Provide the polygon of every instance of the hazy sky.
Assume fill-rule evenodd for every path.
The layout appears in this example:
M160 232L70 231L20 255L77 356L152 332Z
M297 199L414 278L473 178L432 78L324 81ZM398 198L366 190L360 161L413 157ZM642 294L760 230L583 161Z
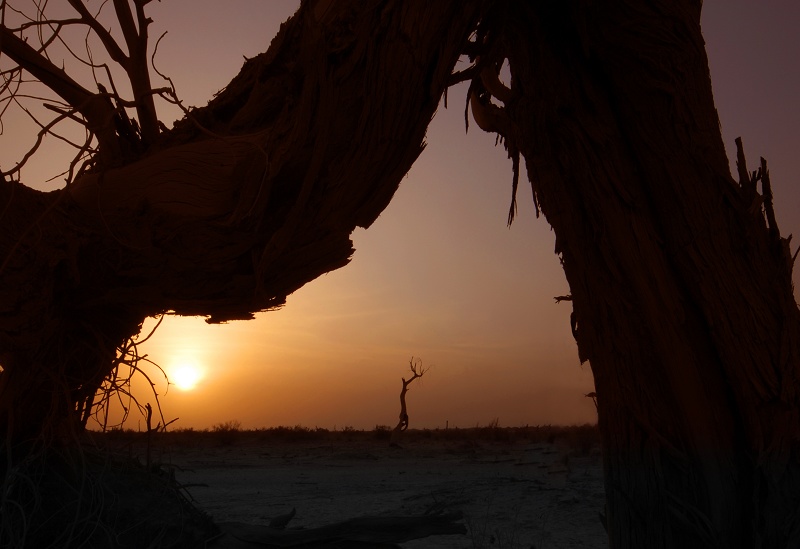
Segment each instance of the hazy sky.
M520 186L519 215L510 230L505 223L510 196L511 168L503 147L495 147L495 138L474 129L464 135L463 87L449 91L450 109L441 108L428 131L428 147L405 179L393 201L369 231L357 230L353 236L356 252L351 265L315 280L288 298L287 306L251 321L209 326L200 318L168 318L143 350L170 374L187 363L202 371L202 378L191 392L173 387L160 399L167 419L180 418L173 426L202 428L234 418L247 427L290 425L369 428L397 423L399 388L412 354L432 369L407 394L412 427L474 426L498 419L501 425L594 422L594 404L582 395L593 389L589 364L580 365L569 325L570 304L555 305L552 297L570 292L553 249L554 237L545 219L535 219L528 186ZM702 22L724 138L730 154L734 138L742 135L751 168L756 167L759 154L768 158L776 200L776 210L783 233L800 233L800 158L800 39L800 4L793 1L706 0ZM159 47L158 68L170 74L187 104L203 105L238 72L244 58L265 50L281 22L294 12L298 1L231 0L222 11L218 2L170 1L150 4L154 36L170 31ZM58 172L40 162L24 172L23 182L39 188L53 188L40 182ZM7 123L0 147L15 137ZM139 388L143 400L153 400ZM177 114L163 116L170 123Z

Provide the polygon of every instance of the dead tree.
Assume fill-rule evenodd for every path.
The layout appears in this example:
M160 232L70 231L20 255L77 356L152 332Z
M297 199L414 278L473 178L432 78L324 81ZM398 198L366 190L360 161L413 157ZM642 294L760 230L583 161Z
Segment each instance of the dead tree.
M399 422L393 430L391 438L391 444L396 444L398 438L401 432L405 431L408 427L409 423L409 418L407 410L406 398L406 394L409 386L415 379L420 378L427 372L429 368L423 368L421 359L416 359L412 356L409 362L409 367L413 375L407 380L401 377L402 383L402 388L400 394L400 406Z
M148 316L164 313L207 316L210 322L250 318L256 312L282 306L287 295L310 280L350 261L352 228L370 226L422 149L425 130L448 84L469 80L468 104L479 127L499 134L512 160L512 190L516 191L523 157L536 204L552 226L572 296L573 328L581 359L592 364L602 438L611 547L799 547L800 538L800 319L791 284L793 256L775 221L766 162L750 172L740 145L737 182L731 175L720 134L700 27L700 0L633 2L548 2L468 0L411 3L398 0L307 1L283 27L266 53L247 61L238 76L206 107L192 110L170 130L153 117L150 99L160 95L177 102L173 89L151 88L141 56L147 42L146 0L112 2L125 47L77 0L68 0L77 15L69 20L29 21L11 28L5 2L0 37L6 91L14 93L24 71L57 94L55 121L79 120L87 132L68 171L69 186L52 194L33 191L6 169L0 190L0 428L10 457L40 440L79 428L96 390L121 361L119 352ZM128 76L133 95L124 99L113 87L79 83L47 58L46 50L64 26L87 24ZM461 54L473 61L466 70L451 74ZM508 84L497 77L506 60L512 75Z

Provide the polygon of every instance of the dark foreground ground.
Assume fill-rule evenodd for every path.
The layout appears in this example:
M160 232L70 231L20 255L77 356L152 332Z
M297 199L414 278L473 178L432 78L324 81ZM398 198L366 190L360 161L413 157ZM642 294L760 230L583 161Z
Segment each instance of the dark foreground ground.
M386 517L461 512L465 534L430 537L401 544L407 548L602 548L608 546L600 518L604 502L601 463L595 427L549 427L503 428L493 427L405 432L398 447L389 445L389 431L324 431L295 427L242 432L229 423L208 431L184 431L152 434L149 445L150 465L173 477L196 507L221 524L268 525L273 518L296 511L287 528L306 530L365 516ZM134 460L147 461L147 436L140 433L114 432L95 436L98 444ZM217 538L211 547L248 547L230 535Z

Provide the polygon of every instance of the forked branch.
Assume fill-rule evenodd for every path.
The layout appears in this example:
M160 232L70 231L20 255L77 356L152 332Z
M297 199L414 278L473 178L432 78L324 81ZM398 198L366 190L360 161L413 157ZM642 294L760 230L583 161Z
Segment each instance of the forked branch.
M36 4L36 14L31 16L2 2L0 9L0 54L14 62L17 66L3 73L7 84L2 90L13 98L24 97L9 87L10 78L24 70L58 96L82 118L71 116L67 118L82 124L97 140L98 161L107 167L129 163L157 139L162 125L158 121L154 95L160 91L152 89L148 61L148 26L153 21L145 15L144 9L150 0L133 0L133 6L126 0L113 0L114 14L120 26L125 43L121 46L99 18L101 8L93 14L82 0L66 0L75 11L78 17L63 19L50 19L44 14L45 5ZM108 56L125 72L133 93L133 100L127 101L119 97L107 66L106 72L111 84L112 93L107 92L100 82L94 78L98 91L92 91L76 81L50 59L49 47L58 39L76 60L94 69L106 65L95 63L87 41L88 61L75 53L59 35L65 25L83 25L98 38ZM7 8L26 20L21 25L7 25L5 16ZM134 132L124 130L137 125L125 113L125 108L135 108L138 126ZM50 30L49 36L42 35L45 28Z
M122 30L128 52L127 56L111 35L83 4L81 0L67 0L80 15L82 21L92 29L102 42L110 57L124 69L130 81L144 146L151 144L158 137L159 127L151 85L147 56L148 26L153 21L144 14L144 7L149 1L135 0L136 20L127 0L114 0L113 4L116 16Z
M136 12L136 24L128 0L114 0L115 11L123 33L129 51L128 65L125 69L128 75L132 88L141 130L143 143L145 147L152 143L158 137L159 127L154 101L147 58L148 25L153 21L144 14L144 7L150 0L135 0ZM138 23L138 33L136 27Z
M114 108L108 99L90 92L75 81L62 69L58 67L28 44L5 27L0 26L0 52L8 57L58 95L85 118L87 127L97 137L101 151L108 151L110 156L117 156L119 148L113 126Z

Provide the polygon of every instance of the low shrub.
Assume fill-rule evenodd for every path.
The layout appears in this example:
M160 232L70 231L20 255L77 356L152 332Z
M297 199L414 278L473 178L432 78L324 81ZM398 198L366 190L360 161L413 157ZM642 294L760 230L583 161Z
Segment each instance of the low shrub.
M391 437L392 428L388 426L384 425L376 425L373 431L373 435L375 439L380 440L389 440Z
M239 437L239 433L241 428L241 423L237 420L230 420L213 426L212 426L211 431L219 443L224 446L232 445Z
M260 430L260 439L275 439L288 442L294 441L315 440L322 438L327 435L328 431L320 428L312 429L298 424L293 427L287 427L281 426Z

